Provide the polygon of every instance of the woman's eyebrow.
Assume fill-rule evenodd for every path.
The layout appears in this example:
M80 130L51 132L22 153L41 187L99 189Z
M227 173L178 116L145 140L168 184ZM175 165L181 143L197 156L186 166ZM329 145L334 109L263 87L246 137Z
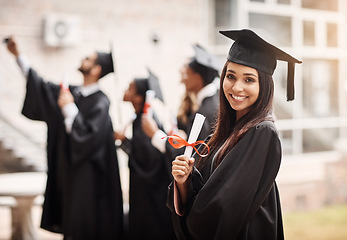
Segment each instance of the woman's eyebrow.
M258 76L252 73L245 73L242 75L247 76L253 76L257 78L258 78ZM227 69L227 72L230 72L236 74L236 72L235 71L231 69Z
M258 76L252 73L245 73L242 75L247 76L253 76L257 78L258 78Z

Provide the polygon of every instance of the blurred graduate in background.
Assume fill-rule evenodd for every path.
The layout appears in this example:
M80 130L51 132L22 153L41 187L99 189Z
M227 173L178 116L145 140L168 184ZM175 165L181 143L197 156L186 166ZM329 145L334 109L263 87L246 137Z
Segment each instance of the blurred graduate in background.
M163 153L162 153L151 144L151 140L144 132L141 125L141 119L148 117L152 119L158 128L162 130L162 125L159 121L151 105L151 101L150 96L154 96L163 102L162 92L159 85L158 78L148 69L149 76L145 78L136 78L130 83L128 88L124 94L123 101L132 103L135 113L135 118L132 123L132 139L127 139L124 132L114 131L114 138L122 142L120 146L129 156L130 183L129 190L129 213L127 227L127 239L151 239L155 240L170 239L175 239L170 212L166 206L167 188L172 179L171 172L171 161L167 161Z
M177 130L166 133L158 128L152 118L144 118L142 122L143 130L151 139L152 144L163 153L166 153L168 159L172 160L178 155L183 153L183 149L173 149L169 143L162 139L169 134L176 134L186 140L189 135L194 119L196 113L200 113L206 117L199 136L198 139L202 140L212 133L212 129L216 119L219 101L218 91L217 86L212 82L219 77L219 71L223 66L222 62L215 56L209 53L199 45L192 46L196 55L181 67L181 82L185 85L186 91L179 108L177 116Z
M110 100L100 89L98 84L99 79L114 71L112 53L95 52L82 60L79 70L83 76L83 84L79 86L69 86L66 81L60 85L44 81L29 64L24 55L20 54L14 38L10 37L7 43L8 50L14 55L27 81L26 86L26 93L22 112L27 118L45 122L47 126L47 158L48 174L42 214L41 227L49 231L63 234L65 240L108 239L121 239L123 228L123 205L117 157L113 136L113 128L109 112Z

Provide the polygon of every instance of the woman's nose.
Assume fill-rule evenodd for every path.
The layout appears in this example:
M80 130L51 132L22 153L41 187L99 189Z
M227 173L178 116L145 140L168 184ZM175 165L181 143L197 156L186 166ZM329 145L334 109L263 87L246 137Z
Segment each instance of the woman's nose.
M240 81L235 81L233 86L232 89L236 92L244 91L243 90L244 88L242 82Z

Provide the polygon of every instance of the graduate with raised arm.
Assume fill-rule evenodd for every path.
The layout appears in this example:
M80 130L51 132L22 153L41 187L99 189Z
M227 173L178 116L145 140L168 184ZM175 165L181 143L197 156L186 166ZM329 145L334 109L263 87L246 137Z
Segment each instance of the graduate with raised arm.
M158 79L150 70L148 78L136 78L130 83L128 88L124 94L123 101L132 103L136 116L132 124L132 132L133 134L131 139L126 138L124 133L116 131L114 135L116 140L121 140L122 144L120 146L129 156L130 183L129 190L129 218L127 235L127 239L132 240L152 239L150 240L175 239L172 223L170 210L166 206L167 192L167 188L172 179L171 172L171 161L168 161L162 153L151 144L151 140L143 131L141 124L141 119L148 117L154 118L155 124L161 128L161 124L151 106L149 97L154 95L148 93L155 93L155 97L163 101L162 93L159 84Z
M221 75L219 99L220 104L215 132L211 136L207 142L208 146L202 149L201 154L209 154L206 158L195 155L196 159L182 155L176 157L172 164L172 173L174 180L169 188L168 200L167 204L173 215L175 232L178 239L235 240L284 240L284 234L280 198L275 180L281 163L281 145L272 114L272 105L274 90L272 75L276 67L277 60L288 61L288 100L294 100L294 64L301 62L274 46L268 43L250 30L236 30L234 31L220 31L223 35L235 41L231 47Z
M33 120L44 121L47 125L47 160L48 172L41 224L42 229L63 234L65 240L108 239L122 239L123 223L123 205L117 158L113 135L113 129L109 111L110 102L108 98L99 88L98 81L107 74L113 72L113 62L111 53L96 52L82 60L79 70L83 76L83 84L79 86L67 86L65 82L60 86L51 82L44 81L19 52L15 41L12 36L7 43L8 49L15 57L27 80L24 104L22 111L23 115Z

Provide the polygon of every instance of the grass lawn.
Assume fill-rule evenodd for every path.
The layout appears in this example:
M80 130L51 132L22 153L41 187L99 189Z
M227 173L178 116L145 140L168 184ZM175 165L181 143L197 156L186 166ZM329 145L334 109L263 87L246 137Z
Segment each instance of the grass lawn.
M338 206L331 206L323 208L318 210L301 212L283 213L283 217L285 234L285 239L288 240L347 240L347 205L342 205Z

